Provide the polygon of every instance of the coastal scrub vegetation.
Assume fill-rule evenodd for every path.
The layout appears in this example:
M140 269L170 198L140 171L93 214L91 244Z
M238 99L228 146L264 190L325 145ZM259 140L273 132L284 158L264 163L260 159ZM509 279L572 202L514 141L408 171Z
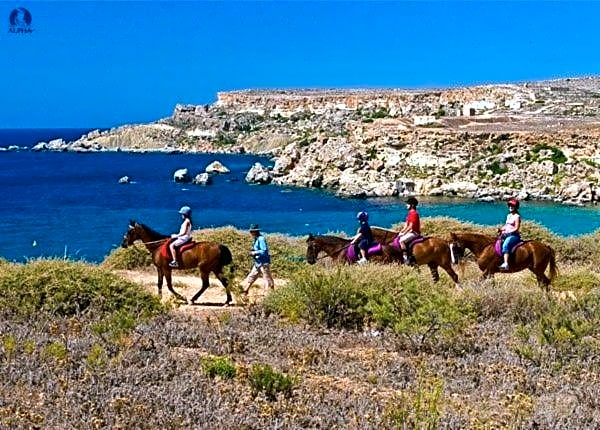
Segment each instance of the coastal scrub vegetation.
M154 295L119 275L121 269L147 269L139 249L116 249L101 266L62 260L35 260L19 265L0 260L0 426L4 428L447 428L599 428L600 368L600 278L595 267L600 263L599 232L575 238L559 238L538 224L525 222L523 237L540 239L556 249L560 273L547 295L528 272L496 276L495 281L481 281L479 269L470 260L457 269L463 286L459 291L444 273L439 284L433 284L427 270L371 264L364 266L331 266L325 258L313 267L304 263L305 238L266 234L273 256L273 275L286 280L260 302L224 310L168 309ZM250 239L248 232L226 227L196 231L195 237L225 243L232 251L237 266L236 277L244 276L251 263L247 255ZM494 234L496 229L445 218L425 218L422 225L427 234L446 236L452 231L463 230Z

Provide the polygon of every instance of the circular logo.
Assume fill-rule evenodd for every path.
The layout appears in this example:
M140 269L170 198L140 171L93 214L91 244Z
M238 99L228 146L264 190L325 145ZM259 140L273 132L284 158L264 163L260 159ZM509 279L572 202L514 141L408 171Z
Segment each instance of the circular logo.
M11 26L23 28L24 27L28 27L31 25L32 17L30 12L26 8L20 7L13 10L10 15L9 19Z

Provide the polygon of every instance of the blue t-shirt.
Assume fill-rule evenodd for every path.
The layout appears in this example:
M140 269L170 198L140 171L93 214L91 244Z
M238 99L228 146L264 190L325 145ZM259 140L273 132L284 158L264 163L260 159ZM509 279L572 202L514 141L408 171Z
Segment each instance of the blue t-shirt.
M259 267L264 264L271 264L270 256L267 244L264 236L260 235L254 239L252 250L252 254L255 262L255 266Z
M369 225L367 221L361 221L360 223L360 227L359 231L361 234L361 240L367 240L369 244L373 242L373 237L372 232Z

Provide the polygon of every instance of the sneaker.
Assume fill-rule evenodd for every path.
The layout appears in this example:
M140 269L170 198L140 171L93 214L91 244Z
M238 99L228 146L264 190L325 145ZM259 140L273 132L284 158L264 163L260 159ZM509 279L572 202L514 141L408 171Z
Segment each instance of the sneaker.
M500 270L508 270L509 268L508 264L506 263L502 263L499 267Z
M170 267L177 268L178 266L178 262L175 260L174 260L170 262L169 265Z
M363 257L362 258L358 260L358 264L365 264L369 261Z
M409 256L404 255L403 258L403 262L404 264L408 264L410 261L408 257Z

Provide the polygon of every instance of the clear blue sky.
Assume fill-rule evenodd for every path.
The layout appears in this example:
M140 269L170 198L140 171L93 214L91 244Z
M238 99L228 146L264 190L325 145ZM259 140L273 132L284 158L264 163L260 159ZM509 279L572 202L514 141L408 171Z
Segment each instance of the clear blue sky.
M131 2L54 2L0 0L0 128L41 127L108 127L129 123L148 122L170 115L176 103L213 103L218 91L249 88L390 87L400 88L439 87L485 83L517 82L549 78L600 74L600 2L498 2L494 1L434 2L273 2ZM19 5L31 11L33 33L26 35L9 34L9 15Z

